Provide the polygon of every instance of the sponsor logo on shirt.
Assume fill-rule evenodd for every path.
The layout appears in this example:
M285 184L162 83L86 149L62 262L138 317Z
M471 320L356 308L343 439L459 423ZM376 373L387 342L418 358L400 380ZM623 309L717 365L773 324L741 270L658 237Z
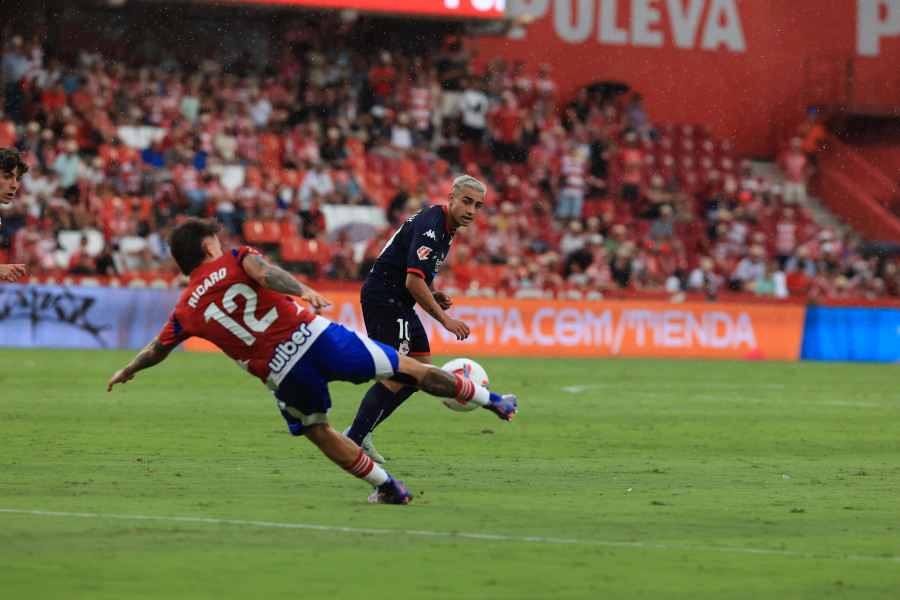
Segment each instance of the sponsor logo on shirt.
M420 260L426 260L432 251L432 248L426 246L422 246L417 250L417 254Z
M297 330L292 333L290 339L283 341L275 347L273 355L267 365L271 372L277 374L281 371L294 355L305 351L304 345L312 334L307 323L301 323Z
M435 232L433 230L429 230L423 234L425 237L429 237L434 240L436 241L437 239Z

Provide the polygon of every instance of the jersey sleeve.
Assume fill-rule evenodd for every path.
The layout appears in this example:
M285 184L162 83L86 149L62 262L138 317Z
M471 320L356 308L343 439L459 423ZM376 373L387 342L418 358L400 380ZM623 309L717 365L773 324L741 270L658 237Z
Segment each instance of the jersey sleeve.
M240 265L245 257L252 254L263 256L263 254L258 248L250 246L242 246L231 250L230 252L237 260Z
M434 265L440 237L436 225L432 219L415 219L412 223L412 233L407 260L407 273L415 273L428 281L434 276Z
M191 337L190 333L184 330L176 315L176 310L173 310L166 324L157 336L161 343L168 348L172 348L178 345L187 339Z

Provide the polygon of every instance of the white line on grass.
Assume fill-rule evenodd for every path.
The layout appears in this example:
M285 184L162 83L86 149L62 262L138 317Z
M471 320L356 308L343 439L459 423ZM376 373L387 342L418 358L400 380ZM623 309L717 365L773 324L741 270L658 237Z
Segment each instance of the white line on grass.
M732 403L739 402L745 402L758 404L763 403L784 403L782 399L764 399L756 397L747 397L735 395L685 394L668 391L662 391L654 392L629 389L622 392L622 397L671 398ZM824 401L806 400L802 403L815 405L860 408L872 408L887 409L898 408L899 404L882 404L867 402L839 401ZM567 386L560 388L561 391L574 394L580 394L589 390L608 389L619 387L605 384L588 384L584 385ZM660 387L658 386L648 386L642 384L643 387ZM760 384L753 387L764 387ZM707 383L702 387L710 387Z
M431 537L445 537L512 542L525 542L551 544L562 544L666 550L707 551L717 552L827 559L866 560L900 562L900 556L831 555L819 553L792 551L787 550L688 545L684 544L661 544L637 542L623 542L583 539L512 536L457 532L381 529L245 520L168 516L102 514L94 513L78 513L0 508L0 513L63 517L90 518L114 520L134 520L231 525L353 533L400 535Z

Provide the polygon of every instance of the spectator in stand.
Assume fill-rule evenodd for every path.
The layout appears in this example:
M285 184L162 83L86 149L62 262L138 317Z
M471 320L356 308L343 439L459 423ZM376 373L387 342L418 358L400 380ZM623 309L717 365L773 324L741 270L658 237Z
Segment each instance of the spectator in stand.
M643 178L642 172L644 161L644 155L642 151L638 146L638 135L632 132L625 134L625 146L620 153L620 159L623 169L622 180L621 197L623 201L633 204L637 202L640 194L640 189Z
M558 160L553 151L549 142L553 134L550 132L541 132L538 143L530 148L527 153L526 161L528 169L529 178L533 178L542 190L547 193L551 193L553 186L553 178Z
M574 141L570 141L567 146L567 152L560 161L559 171L556 178L554 186L557 190L557 204L555 212L555 216L563 226L572 221L581 221L587 180L587 162L585 156L581 153L578 143Z
M369 74L369 84L374 103L379 106L385 105L393 94L397 77L397 73L393 66L393 59L390 52L384 50L379 53L377 64L370 69Z
M325 168L321 161L315 161L310 166L303 178L298 192L297 199L299 203L299 211L302 213L311 209L314 195L318 197L321 202L329 203L330 197L334 190L334 184L330 171Z
M689 274L687 284L687 290L694 292L701 292L705 294L707 299L712 301L717 299L718 291L724 281L724 277L717 272L716 264L713 258L705 256L700 259L698 266Z
M421 69L414 74L414 84L407 90L406 109L411 118L413 130L424 140L431 140L434 134L433 113L433 99L440 95L440 86L431 79L428 71Z
M628 236L628 229L624 223L613 223L609 229L609 233L604 242L604 247L613 253L629 241Z
M162 141L158 139L153 139L148 147L144 148L141 152L141 160L143 164L151 167L156 170L162 170L165 166L165 156Z
M24 80L30 66L29 60L25 53L23 38L19 35L13 35L10 39L0 62L0 70L3 74L3 89L5 97L5 114L14 121L18 121L25 97Z
M810 260L808 247L799 245L785 263L783 269L786 274L786 284L790 295L797 296L806 296L809 288L810 283L815 276L817 269L814 261Z
M431 204L431 198L427 189L427 183L423 180L419 180L416 184L416 188L409 197L406 209L407 214L410 215L415 213Z
M88 248L89 240L86 235L82 235L79 241L79 245L69 256L68 272L69 270L70 274L75 267L88 265L92 271L93 269L93 258ZM82 259L87 258L87 263Z
M533 88L536 95L535 107L542 105L550 112L555 112L558 93L558 84L551 78L552 67L549 63L543 62L539 67L538 74L533 83Z
M93 264L93 259L89 255L83 254L78 254L74 259L74 261L71 260L68 268L67 273L71 275L92 275L97 274Z
M737 291L752 291L752 283L765 276L766 271L767 260L765 248L759 245L753 245L749 250L747 254L737 264L729 279L729 284L732 290Z
M791 204L796 203L804 207L807 202L807 185L810 163L808 157L801 147L802 142L800 138L791 138L789 149L780 156L777 164L781 173L783 190L782 197L784 202Z
M326 228L326 223L324 215L321 209L321 196L317 193L312 191L308 208L299 210L298 214L300 222L300 233L303 238L310 239L317 239L324 235Z
M651 226L648 232L648 238L654 242L659 243L667 241L673 238L675 234L673 210L670 204L662 204L659 208L659 215L652 221Z
M608 255L603 248L603 236L597 233L589 234L586 233L583 239L585 244L564 256L564 265L563 274L568 281L573 273L582 273L586 283L590 277L588 270L591 264L596 260L608 259Z
M349 156L340 131L337 127L330 127L327 132L325 141L320 147L320 158L329 165L331 169L339 169L343 167Z
M405 112L400 112L394 117L392 113L386 115L384 122L387 132L387 144L392 152L391 153L393 157L401 159L415 157L417 147L413 132L410 128L410 124L409 115Z
M471 76L463 79L464 88L459 101L461 115L460 136L464 143L469 143L480 147L484 140L487 127L487 118L490 108L490 100L484 92L482 78Z
M463 46L463 40L453 35L445 41L445 50L436 63L438 80L441 86L441 96L439 109L435 114L436 121L435 127L440 130L445 130L448 120L457 120L460 115L460 102L463 90L463 80L467 73L467 68L473 53L465 50Z
M514 94L510 91L504 91L501 95L500 102L493 107L489 119L489 129L493 139L493 152L495 159L501 162L522 163L526 157L526 151L522 144L521 110Z
M358 274L358 266L354 260L355 253L354 248L349 239L349 232L347 228L344 228L339 231L335 240L332 246L332 262L331 266L332 272L332 278L338 281L355 281Z
M775 226L775 240L774 245L776 257L780 265L783 270L787 262L793 254L797 247L798 229L798 225L795 218L795 210L791 207L787 206L782 209L781 216Z
M57 80L51 88L47 89L41 94L40 107L44 112L46 117L56 116L61 115L68 104L68 98L62 80Z
M402 178L398 180L396 195L391 198L387 212L387 220L390 225L398 225L401 220L405 220L405 214L407 205L410 199L408 183Z
M567 258L584 247L586 243L586 238L581 220L571 220L567 225L566 231L560 240L559 245L559 250L562 255Z
M624 243L615 250L613 257L610 263L610 267L612 278L619 289L628 289L631 283L633 267L632 262L635 252L635 245L630 241Z
M828 133L824 126L819 122L819 109L815 107L809 107L806 111L806 115L804 120L797 128L795 134L801 141L801 148L806 154L812 171L818 168L818 155L823 148L828 137Z
M193 165L194 155L190 150L184 149L180 153L180 162L172 168L172 181L182 203L186 205L186 215L191 216L205 217L207 212L208 192L204 189L200 171Z
M787 287L785 274L781 269L778 259L769 259L766 263L764 273L753 281L751 288L753 292L756 296L771 296L780 299L785 298L790 294Z
M571 132L576 125L587 125L593 106L587 88L581 86L576 92L575 98L568 105L565 112L564 124L567 130Z
M609 161L614 149L608 133L608 128L594 125L590 125L588 131L590 137L589 154L589 174L590 176L587 197L601 199L606 197L609 174Z
M115 251L115 247L110 240L106 240L102 249L94 259L94 269L97 274L114 276L118 274L118 269L114 255Z
M52 169L59 177L59 185L66 194L73 191L77 194L78 190L76 184L77 177L83 166L81 159L78 154L79 148L77 142L73 140L69 140L65 146L65 151L56 156Z
M624 118L626 131L635 133L642 138L650 140L657 138L656 132L650 122L643 106L643 99L642 95L638 93L634 93L624 108Z

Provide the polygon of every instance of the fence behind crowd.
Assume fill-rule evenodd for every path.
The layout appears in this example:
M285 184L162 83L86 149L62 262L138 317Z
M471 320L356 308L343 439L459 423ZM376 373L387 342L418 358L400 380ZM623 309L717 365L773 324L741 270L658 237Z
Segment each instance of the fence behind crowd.
M609 301L594 302L459 298L450 313L471 325L471 338L460 343L428 316L422 318L430 338L433 354L464 356L629 357L700 359L826 360L900 362L900 308L810 308L794 305L644 301ZM179 296L180 290L0 284L0 347L37 348L101 348L140 349L163 327ZM356 291L335 291L327 295L334 302L323 315L356 330L365 331ZM215 348L196 337L185 344L187 351L209 351Z

